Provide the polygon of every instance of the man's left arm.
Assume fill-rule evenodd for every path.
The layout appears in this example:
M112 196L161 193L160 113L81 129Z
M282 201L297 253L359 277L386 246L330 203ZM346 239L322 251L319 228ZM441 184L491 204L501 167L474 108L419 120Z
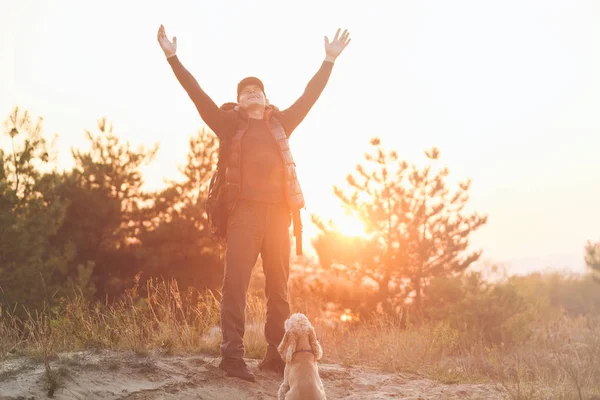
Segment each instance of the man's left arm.
M326 56L320 68L307 85L303 94L288 108L280 113L280 118L288 137L302 121L319 98L327 83L331 74L336 59L350 42L349 33L346 29L340 37L340 29L338 29L331 43L325 35L325 46Z
M307 85L302 95L288 108L282 111L280 115L281 122L284 127L288 137L302 121L319 98L327 83L331 74L334 62L325 60L322 64L320 68Z

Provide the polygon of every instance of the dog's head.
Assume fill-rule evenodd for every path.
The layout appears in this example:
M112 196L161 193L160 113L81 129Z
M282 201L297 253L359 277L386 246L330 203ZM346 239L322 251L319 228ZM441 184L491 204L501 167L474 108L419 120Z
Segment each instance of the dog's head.
M285 322L285 333L282 341L278 347L279 353L284 361L287 363L291 362L293 354L296 350L298 341L302 336L306 335L311 349L317 361L322 358L323 352L321 347L317 339L314 328L306 316L301 313L295 313L288 318Z

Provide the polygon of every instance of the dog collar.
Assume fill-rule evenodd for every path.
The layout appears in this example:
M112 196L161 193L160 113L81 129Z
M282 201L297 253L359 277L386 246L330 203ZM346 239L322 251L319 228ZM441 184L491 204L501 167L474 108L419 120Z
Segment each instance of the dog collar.
M314 354L312 350L313 349L302 349L294 351L294 355L296 353L305 352L312 353Z

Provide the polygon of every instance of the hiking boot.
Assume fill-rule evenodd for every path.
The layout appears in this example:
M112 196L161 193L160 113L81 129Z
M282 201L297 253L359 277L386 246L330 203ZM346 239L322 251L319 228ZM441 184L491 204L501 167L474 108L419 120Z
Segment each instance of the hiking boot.
M269 357L265 357L259 365L259 369L265 371L271 371L276 373L282 376L284 375L285 366L285 362L281 358Z
M255 382L255 376L248 369L246 364L243 359L235 359L223 358L220 363L218 367L225 371L228 377L235 377L251 382Z

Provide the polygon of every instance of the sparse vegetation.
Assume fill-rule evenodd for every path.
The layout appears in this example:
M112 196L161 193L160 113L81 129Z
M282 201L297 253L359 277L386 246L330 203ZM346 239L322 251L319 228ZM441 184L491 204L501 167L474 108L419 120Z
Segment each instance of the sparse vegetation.
M447 314L418 323L412 320L409 307L402 318L393 318L385 314L353 322L327 321L324 313L317 315L311 311L325 354L324 362L374 367L389 372L409 372L447 383L473 383L494 382L514 399L533 398L587 398L600 393L600 313L587 311L583 314L576 312L567 288L577 289L590 303L599 304L597 288L589 285L591 278L582 279L537 274L496 284L493 288L481 286L480 291L474 291L471 277L462 281L471 291L455 305L448 304ZM81 295L70 298L46 315L30 315L23 321L5 312L0 319L0 350L0 359L5 360L18 355L29 355L47 364L57 353L82 349L128 349L140 354L139 368L153 368L144 357L151 351L166 355L189 353L206 353L217 355L220 342L218 328L218 300L210 294L201 295L192 291L182 295L174 281L148 281L146 289L147 297L140 296L136 280L122 301L110 306L86 302ZM265 308L264 300L258 293L249 297L245 340L248 358L261 358L267 345L262 332ZM507 289L530 307L506 307L504 318L508 321L520 320L527 316L526 322L487 325L482 321L473 320L473 310L489 308L490 296L495 296ZM64 373L47 369L48 394L57 389ZM293 310L305 309L306 305L302 300ZM551 293L563 293L546 303ZM496 318L492 309L488 311L491 323ZM469 309L461 306L467 297L470 304ZM114 363L106 367L115 371L119 366ZM479 329L462 329L467 323Z

